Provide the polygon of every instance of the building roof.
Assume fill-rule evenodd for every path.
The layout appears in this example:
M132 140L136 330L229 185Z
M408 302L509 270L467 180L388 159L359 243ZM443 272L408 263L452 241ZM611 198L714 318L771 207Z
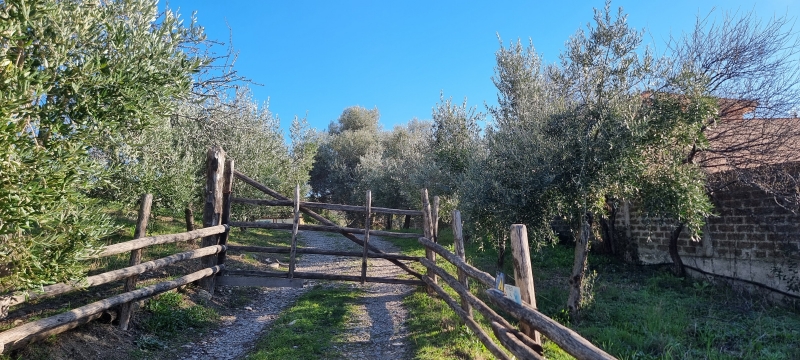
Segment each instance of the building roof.
M709 142L709 148L705 149L700 157L700 165L709 173L717 173L737 169L749 169L769 165L774 165L793 162L800 162L800 118L745 118L755 111L758 103L754 101L719 98L718 103L720 113L718 122L706 130L705 135Z
M710 173L715 173L737 169L745 169L791 162L800 162L800 118L748 119L742 117L734 118L721 118L717 123L706 131L706 136L709 142L709 148L704 151L700 158L700 165Z

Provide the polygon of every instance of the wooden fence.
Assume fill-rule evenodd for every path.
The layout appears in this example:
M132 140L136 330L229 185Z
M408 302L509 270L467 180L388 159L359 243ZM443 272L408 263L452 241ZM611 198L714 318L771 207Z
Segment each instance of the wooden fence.
M439 203L438 196L429 201L427 190L421 190L422 210L403 210L371 206L371 193L367 192L364 206L342 205L300 201L299 187L295 188L294 199L290 199L235 170L233 159L225 159L224 150L215 147L208 151L203 224L204 228L181 233L144 237L152 196L146 195L142 198L134 240L106 246L94 259L130 252L129 266L89 277L81 284L57 284L44 287L42 291L5 297L7 306L19 305L31 300L55 296L116 281L127 280L122 293L60 314L24 324L0 333L0 353L4 353L99 318L119 306L120 327L127 330L132 310L131 303L195 282L212 294L216 285L243 286L302 287L302 279L313 279L404 284L426 286L428 293L441 299L451 307L487 348L499 359L510 359L500 344L519 359L543 359L540 332L577 359L614 359L574 332L537 311L526 231L524 225L512 225L511 234L516 284L521 288L522 304L514 302L495 289L495 277L468 264L465 258L460 213L453 211L454 254L437 243ZM358 257L362 259L361 276L296 271L296 254L311 254ZM277 253L290 254L289 271L255 271L225 270L226 251ZM289 247L227 246L231 226L292 230L292 239ZM293 224L258 222L231 222L231 203L261 206L293 206ZM362 247L362 251L343 251L297 247L298 230L337 232ZM202 269L176 279L136 289L137 276L182 261L200 258ZM375 230L370 227L374 213L423 217L423 234L414 234ZM382 252L368 241L371 235L416 238L426 251L424 258ZM201 248L141 263L141 250L149 246L195 240L203 238ZM364 229L342 227L315 212L311 208L365 213ZM413 278L388 278L367 276L367 258L387 259ZM469 291L469 277L488 288L486 295L491 303L514 317L520 323L517 328ZM232 196L234 177L270 196L275 200L237 198ZM473 310L478 311L488 321L500 345L495 342L474 319ZM458 268L457 278L437 265L437 254ZM439 278L459 295L460 302L456 302L439 284ZM402 261L418 262L428 270L424 276ZM301 212L320 224L300 224ZM363 234L362 240L354 234Z
M77 290L81 290L125 279L124 289L122 293L60 314L22 324L0 333L0 354L22 347L31 342L40 340L97 319L106 314L118 319L120 328L126 330L129 326L133 303L196 281L213 291L213 279L224 270L224 255L227 248L226 243L229 232L229 207L223 207L223 200L229 200L232 181L233 161L224 159L224 152L219 148L211 148L207 157L207 180L203 213L203 229L193 230L193 221L187 211L187 232L145 237L145 231L150 214L152 195L146 194L142 198L133 240L106 246L99 254L89 257L86 261L130 252L129 266L88 277L79 284L61 283L43 287L40 291L16 293L1 300L7 306L17 306L32 300L53 297ZM161 282L137 289L137 279L139 275L190 259L201 259L202 269L172 280ZM198 249L175 254L151 261L142 262L142 250L154 245L193 241L203 238L202 246Z
M136 289L136 276L183 261L215 255L225 250L225 246L216 244L141 263L141 249L154 245L181 242L226 233L229 227L220 225L182 233L143 237L149 215L150 202L153 198L149 194L143 197L135 234L136 239L108 246L101 252L89 259L95 259L131 252L130 266L87 277L81 284L72 284L62 283L46 286L41 291L17 294L6 299L9 306L19 305L32 300L52 297L121 280L126 280L123 293L79 307L63 313L23 324L0 333L0 353L4 353L24 346L28 344L71 329L99 318L113 309L121 306L118 318L122 329L128 329L132 303L220 273L224 266L207 267L174 280L166 281Z
M526 230L524 225L511 225L511 240L514 258L515 282L520 289L522 304L506 297L504 293L495 288L495 278L489 274L468 264L465 260L463 239L461 228L460 214L456 209L453 213L454 253L425 237L418 238L419 243L432 252L441 256L457 268L458 279L429 259L421 259L421 263L428 269L429 273L437 276L460 296L460 303L455 301L430 275L422 279L465 323L476 335L489 351L499 359L511 359L478 324L473 317L473 309L479 312L489 323L499 343L519 359L543 359L540 332L568 353L578 359L615 359L573 331L537 311L534 294L533 281ZM511 324L469 290L469 277L487 288L485 292L490 302L516 319L519 323L519 329Z

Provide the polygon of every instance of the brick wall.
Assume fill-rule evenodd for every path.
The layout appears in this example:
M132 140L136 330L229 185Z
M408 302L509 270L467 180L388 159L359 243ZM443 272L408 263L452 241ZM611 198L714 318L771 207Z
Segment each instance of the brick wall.
M800 215L780 207L772 196L754 188L739 186L730 188L715 195L713 199L717 216L708 219L703 235L697 239L691 239L685 229L678 240L679 251L685 264L711 273L758 283L800 296L799 291L790 291L787 279L776 275L775 268L783 270L786 276L800 278L800 273L795 266L792 273L788 273L790 263L800 263ZM668 251L669 238L674 226L659 220L642 218L634 205L617 218L618 224L623 229L636 250L633 258L645 264L671 263Z

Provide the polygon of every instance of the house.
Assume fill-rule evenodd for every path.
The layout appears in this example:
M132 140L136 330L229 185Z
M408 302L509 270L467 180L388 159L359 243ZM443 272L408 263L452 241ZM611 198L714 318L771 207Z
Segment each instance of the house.
M752 103L722 99L719 104L723 114L717 124L706 131L710 149L701 153L698 162L707 174L716 215L709 218L700 238L693 240L685 230L678 239L679 253L690 275L723 279L761 291L765 290L779 298L800 302L800 213L796 207L800 199L800 134L800 118L761 119L748 117L755 107ZM616 220L616 226L625 233L629 251L626 255L630 260L645 264L663 264L672 262L668 252L669 238L676 225L641 216L635 205L625 204Z

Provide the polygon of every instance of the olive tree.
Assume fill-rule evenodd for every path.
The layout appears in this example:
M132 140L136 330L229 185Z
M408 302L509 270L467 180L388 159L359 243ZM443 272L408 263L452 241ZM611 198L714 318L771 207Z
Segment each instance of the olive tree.
M508 48L502 46L496 53L497 64L493 81L498 90L498 106L488 109L493 120L485 130L485 148L475 148L462 187L461 208L464 214L467 231L488 242L498 249L498 266L502 267L505 255L508 226L513 223L525 223L529 225L533 244L543 244L553 239L549 224L555 214L554 202L550 197L555 194L548 190L554 180L549 157L554 152L553 143L545 140L544 126L548 117L559 112L561 104L552 93L541 59L531 46L526 49L520 42L512 43Z
M358 186L361 182L358 167L363 157L381 153L381 135L378 122L380 115L377 108L369 110L359 106L355 106L345 109L338 119L330 124L327 133L320 138L320 146L314 158L314 163L310 173L311 197L319 201L341 203L357 203L363 200L364 195Z
M645 203L645 215L683 220L694 233L698 232L710 207L708 199L702 196L704 177L697 167L685 166L679 150L699 144L700 123L713 114L713 102L702 90L689 100L671 95L669 89L685 85L685 89L698 89L690 81L687 85L666 75L664 63L653 58L647 49L642 49L642 33L629 27L621 10L613 16L608 2L603 10L595 10L595 25L577 33L568 41L559 63L544 66L531 45L526 49L518 42L498 51L495 83L498 89L498 107L490 109L495 121L486 133L488 152L471 179L469 209L484 232L493 236L502 253L506 241L504 231L510 222L528 223L538 243L545 243L552 238L551 221L559 218L571 226L575 241L575 258L569 282L570 292L567 307L574 316L583 304L587 293L586 269L590 239L594 234L597 219L608 216L609 203L622 198ZM692 80L688 75L681 79Z
M432 122L413 119L406 124L394 126L394 130L380 134L381 143L380 151L373 151L363 157L358 167L358 176L360 183L358 191L362 192L368 189L373 191L373 203L380 206L404 209L421 207L421 200L419 194L419 190L424 187L426 180L430 178L428 165L431 146ZM386 216L386 228L392 228L392 216ZM406 216L403 226L407 229L410 225L410 217Z
M103 189L103 197L119 201L130 202L130 197L146 192L154 194L154 200L160 210L175 213L192 204L201 201L206 151L214 145L225 149L228 158L233 159L237 170L260 182L285 194L291 194L296 184L304 185L308 179L308 173L316 147L314 137L304 119L295 118L292 123L289 136L291 143L287 144L279 127L280 120L269 111L268 104L260 105L254 101L248 88L242 87L229 97L223 94L200 101L193 98L175 103L171 116L165 116L150 127L128 138L123 156L115 159L119 162L112 166L119 169L114 175L114 186ZM272 208L235 205L234 213L239 217L252 218L266 215ZM260 193L248 186L241 186L237 183L234 190L239 197L262 197Z
M484 146L479 123L485 121L485 114L478 112L475 107L469 107L466 99L459 105L453 103L451 99L446 99L441 95L440 102L433 108L432 117L432 136L428 143L430 150L423 153L427 155L422 167L423 172L419 182L420 188L428 188L430 192L441 198L441 207L444 218L448 219L452 209L458 207L462 186L469 168Z
M87 195L91 189L107 181L106 169L93 160L93 155L118 144L129 132L144 128L165 115L172 100L189 93L192 83L192 73L203 64L204 58L185 53L180 46L190 39L202 38L202 30L192 22L185 23L169 10L159 15L155 1L139 0L99 2L39 0L10 0L0 2L0 115L0 140L4 145L0 151L0 227L3 249L0 253L0 291L22 288L31 288L55 282L81 279L85 274L85 263L81 259L97 250L98 240L109 234L112 228L102 212Z

